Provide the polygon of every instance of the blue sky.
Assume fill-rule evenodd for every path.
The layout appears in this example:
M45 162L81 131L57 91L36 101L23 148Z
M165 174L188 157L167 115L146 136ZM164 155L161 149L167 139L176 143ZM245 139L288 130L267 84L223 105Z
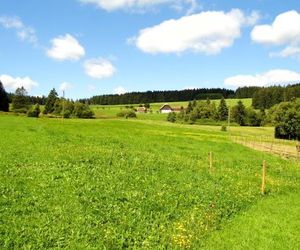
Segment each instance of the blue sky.
M189 0L37 0L0 0L0 78L7 90L11 91L23 84L31 95L47 95L53 86L60 92L65 88L67 97L76 98L87 97L99 94L120 93L128 91L165 90L198 87L224 87L234 89L239 86L250 85L261 85L300 82L300 3L296 1L253 0L249 1L231 0L225 1Z

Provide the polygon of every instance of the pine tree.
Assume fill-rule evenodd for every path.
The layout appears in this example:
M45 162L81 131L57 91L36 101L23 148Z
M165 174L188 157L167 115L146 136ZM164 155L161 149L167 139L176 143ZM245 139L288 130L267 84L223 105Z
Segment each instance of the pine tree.
M235 108L235 112L234 116L235 120L239 125L244 126L245 126L246 122L246 110L244 104L243 105L242 101L239 101L236 106Z
M43 113L45 114L52 113L54 112L54 108L56 100L58 99L58 95L55 89L53 88L50 92L46 100L45 107Z
M186 111L187 115L188 114L193 110L193 105L191 101L189 101Z
M223 96L218 107L218 116L221 121L223 121L227 119L228 117L228 108L226 104L226 102L224 98Z
M27 113L27 112L29 108L29 100L28 98L26 89L23 87L16 89L15 94L12 101L12 110L17 113Z
M8 96L1 81L0 82L0 111L8 112L9 110L9 101Z

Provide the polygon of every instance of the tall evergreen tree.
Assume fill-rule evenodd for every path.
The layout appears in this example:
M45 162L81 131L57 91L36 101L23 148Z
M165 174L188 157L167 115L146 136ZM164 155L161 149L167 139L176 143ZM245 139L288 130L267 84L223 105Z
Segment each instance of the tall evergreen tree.
M222 99L221 98L220 103L218 107L218 116L221 121L223 121L227 119L228 117L228 108L226 104L226 102L223 96Z
M246 125L246 110L244 104L243 105L242 101L239 101L235 107L235 110L234 115L233 115L235 120L239 125L244 126Z
M29 107L29 100L28 98L26 89L22 86L21 88L17 88L15 92L14 96L12 100L12 109L14 112L21 113L25 113L28 111Z
M1 81L0 82L0 111L8 112L9 110L9 101L8 96Z
M189 101L186 111L187 115L188 114L193 110L193 105L191 101Z
M50 92L46 100L45 107L43 112L44 114L53 113L55 108L55 103L58 98L58 95L55 89L53 88Z

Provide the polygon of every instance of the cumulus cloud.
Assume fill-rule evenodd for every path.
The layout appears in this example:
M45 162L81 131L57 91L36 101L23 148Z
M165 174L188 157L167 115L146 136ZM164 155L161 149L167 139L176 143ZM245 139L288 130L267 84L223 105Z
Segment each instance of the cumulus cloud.
M5 28L8 29L14 29L19 39L23 41L26 41L33 44L37 44L38 39L37 38L35 30L31 27L30 26L26 26L19 17L13 17L5 16L1 16L0 19L0 25Z
M144 52L153 54L162 53L181 53L187 51L206 54L218 54L223 49L232 46L235 40L240 37L242 26L251 25L258 20L259 16L257 12L253 12L248 16L238 9L234 9L226 13L222 11L209 11L183 17L177 20L173 19L165 21L155 26L141 30L137 37L129 39L129 42L134 43L138 48Z
M300 58L300 46L298 47L290 46L288 46L279 52L274 52L270 53L270 56L273 57L280 57L284 58L289 57L293 57Z
M294 10L285 12L277 16L272 24L257 25L253 29L251 33L251 37L254 42L267 45L280 46L287 46L279 52L271 53L270 56L288 57L291 56L300 55L300 50L299 52L300 44L300 13Z
M116 68L113 66L111 62L105 59L101 58L97 59L92 59L85 61L84 66L85 73L89 76L93 78L100 79L112 77L115 73L116 72Z
M39 84L33 80L29 77L28 76L24 77L15 77L8 75L3 74L3 75L0 76L0 79L4 86L6 88L12 91L16 90L18 88L23 86L26 90L30 90L33 88L38 86Z
M260 74L250 75L238 75L230 77L224 80L225 85L237 87L248 86L266 86L276 84L283 84L296 83L300 82L300 73L288 70L280 69L275 69Z
M171 6L170 7L182 10L185 7L187 7L190 14L192 12L199 7L198 6L197 0L78 0L82 3L87 4L92 4L98 7L107 11L113 11L122 9L131 10L139 10L159 5L167 4Z
M71 89L73 86L73 84L66 82L62 82L59 88L61 91L65 91Z
M128 91L124 88L125 87L119 86L114 89L114 93L119 95L124 94Z
M51 41L52 45L52 47L46 51L47 55L52 58L59 61L69 60L74 61L78 60L83 56L85 55L85 50L75 38L69 34L66 34L66 35L55 38Z

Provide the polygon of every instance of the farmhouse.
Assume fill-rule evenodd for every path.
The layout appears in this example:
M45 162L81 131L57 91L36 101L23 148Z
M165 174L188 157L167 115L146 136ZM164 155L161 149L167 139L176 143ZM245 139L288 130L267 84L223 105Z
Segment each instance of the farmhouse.
M138 107L137 110L138 113L147 113L147 108L143 107Z
M166 113L175 112L179 112L183 109L180 107L174 107L172 108L169 104L165 104L159 109L160 111L160 113Z
M173 112L173 110L171 106L167 104L165 104L159 109L160 113L169 113Z

